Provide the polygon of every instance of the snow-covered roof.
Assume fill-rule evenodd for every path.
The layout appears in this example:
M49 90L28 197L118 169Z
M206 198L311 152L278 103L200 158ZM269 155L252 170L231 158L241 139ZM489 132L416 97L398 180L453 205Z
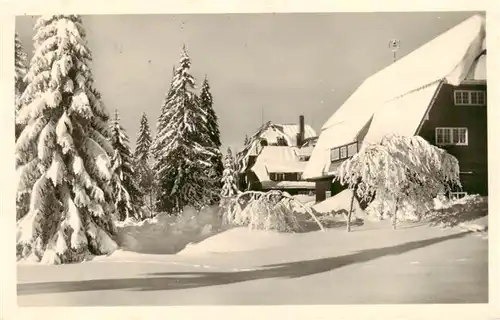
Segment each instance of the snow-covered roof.
M315 189L315 184L314 182L304 181L281 181L277 182L273 181L263 181L265 182L261 183L263 189L308 189L312 190Z
M251 169L256 175L260 182L270 181L269 173L302 173L306 166L307 162L303 161L299 161L298 147L276 146L264 146Z
M426 113L429 106L440 84L439 82L435 82L427 87L412 93L386 103L374 114L373 119L367 132L363 140L363 144L370 143L378 143L383 137L389 133L405 136L410 136L414 135Z
M366 79L358 88L326 122L323 126L319 139L304 173L304 178L311 179L322 177L329 167L329 149L362 139L365 134L367 139L375 140L384 130L396 131L413 136L441 80L453 85L458 85L464 81L471 70L475 69L473 77L480 77L480 71L483 65L482 59L476 60L483 50L485 35L485 18L480 15L475 15L449 30L397 61ZM393 116L394 112L400 113L399 117Z
M287 142L288 146L297 146L297 135L299 132L299 124L284 124L282 125L278 124L270 125L270 126L260 134L260 137L266 139L270 145L277 142L278 137L284 137ZM314 129L305 123L304 128L304 138L308 138L315 137L316 133Z
M314 148L313 146L305 146L307 147L302 147L297 149L297 152L299 156L311 156L312 152L313 152Z
M247 169L246 164L249 156L255 156L259 155L263 147L260 140L265 139L268 145L277 144L280 137L284 138L289 146L293 147L297 147L297 135L299 132L300 128L298 124L275 124L268 122L261 127L250 137L250 143L237 153L237 159L240 163L239 172L243 172ZM310 139L317 136L316 131L310 126L306 124L304 126L304 139Z
M488 80L487 79L486 62L486 52L485 41L483 41L482 52L482 53L476 60L472 65L467 75L465 80L484 81Z
M262 127L252 136L251 141L256 142L253 140L264 139L270 144L274 144L278 143L278 138L283 137L286 141L288 146L297 146L297 135L299 132L299 124L273 124L269 122ZM304 128L304 138L306 139L316 137L316 133L314 129L305 123ZM256 149L253 145L251 149Z

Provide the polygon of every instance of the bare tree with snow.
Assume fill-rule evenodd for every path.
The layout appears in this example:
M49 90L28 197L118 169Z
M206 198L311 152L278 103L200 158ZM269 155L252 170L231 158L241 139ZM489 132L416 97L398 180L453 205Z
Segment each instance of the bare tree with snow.
M362 200L370 200L375 194L387 204L393 206L393 228L396 228L398 207L404 201L413 205L421 214L425 213L435 197L440 193L446 193L454 186L460 186L459 175L459 164L457 159L445 151L430 144L422 138L418 136L409 137L392 135L388 135L382 139L380 143L365 146L351 158L343 162L337 171L337 175L340 182L352 188Z
M16 167L18 175L17 190L17 258L31 258L49 263L63 263L81 261L90 255L108 254L118 247L110 235L116 231L112 218L114 210L114 202L110 181L112 176L110 159L113 149L108 139L108 115L97 91L93 89L93 77L89 66L91 54L87 44L81 18L75 15L55 15L40 17L35 24L34 53L27 76L28 85L21 98L22 105L16 121L24 127L16 143Z

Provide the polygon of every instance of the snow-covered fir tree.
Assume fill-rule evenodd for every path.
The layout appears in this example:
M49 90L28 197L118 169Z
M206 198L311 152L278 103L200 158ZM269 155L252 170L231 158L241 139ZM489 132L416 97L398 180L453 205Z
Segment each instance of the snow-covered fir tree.
M19 37L17 33L15 33L15 50L14 54L15 74L15 116L17 117L18 112L21 105L21 96L26 86L24 79L28 68L27 55L24 49L22 42ZM16 125L15 134L16 140L19 135L23 127Z
M231 149L229 147L224 158L224 169L222 177L222 184L221 197L226 198L231 197L238 194L238 189L236 185L235 172L234 158L233 158Z
M164 129L164 124L168 123L168 119L164 119L167 114L166 107L167 109L169 99L170 99L173 93L173 87L176 71L176 69L174 65L172 68L172 76L169 88L162 105L160 111L160 115L156 124L156 134L154 139L150 147L150 151L154 153L154 150L159 147L158 146L157 144L159 140L158 134Z
M148 203L150 211L154 208L151 208L153 196L153 181L154 177L152 169L150 165L150 154L152 139L147 116L144 111L141 117L139 130L137 136L136 145L134 154L135 162L135 175L139 183L140 188L144 192L145 200Z
M28 83L21 99L23 104L15 121L24 127L16 142L17 198L17 258L30 258L48 263L64 263L81 261L90 255L98 255L112 252L118 247L110 236L116 231L113 221L114 201L110 181L112 176L110 159L113 149L107 137L108 115L98 93L93 87L93 76L89 67L91 53L87 46L81 18L75 15L55 15L40 17L35 24L34 53L26 78Z
M195 80L189 72L191 61L184 47L179 66L176 71L170 92L162 108L163 114L160 115L159 126L160 130L156 135L153 151L155 161L154 166L155 179L157 185L156 206L158 211L165 211L173 213L178 213L188 204L198 209L212 202L216 190L213 179L214 171L211 161L219 151L210 146L210 137L207 133L205 120L207 115L200 106L199 100L194 92Z
M141 207L143 203L143 194L136 180L134 169L134 159L129 144L129 139L124 129L121 125L118 111L115 109L115 115L111 125L111 143L114 150L114 154L112 163L113 169L113 190L115 197L115 204L119 220L125 220L130 218L139 219L142 217L142 212Z
M212 95L210 91L210 85L206 76L201 86L200 97L200 106L206 114L208 135L216 148L220 148L221 144L220 137L220 133L218 125L218 119L216 114L213 108L213 99Z
M134 152L134 156L136 160L141 161L147 163L150 156L150 149L152 141L150 129L147 116L144 111L141 116L140 125L139 130L137 135L135 151Z
M210 89L210 85L206 76L203 82L199 98L201 108L206 115L206 126L207 134L209 137L209 147L213 148L216 153L214 157L210 161L213 167L215 186L222 187L220 183L224 168L222 160L222 153L218 151L221 146L220 137L220 133L218 125L218 119L213 108L213 98ZM217 195L213 202L218 202L218 193L213 193Z

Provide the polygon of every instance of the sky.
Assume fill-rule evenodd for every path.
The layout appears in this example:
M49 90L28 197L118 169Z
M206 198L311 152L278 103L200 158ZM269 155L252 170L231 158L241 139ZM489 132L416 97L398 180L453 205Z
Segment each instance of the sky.
M205 76L208 77L221 132L222 152L230 147L235 151L241 148L246 134L252 135L263 122L286 123L298 123L299 114L305 115L305 122L313 127L319 135L321 127L326 121L356 89L364 79L393 62L393 55L388 46L389 40L398 39L401 43L396 57L402 57L474 14L473 12L421 12L381 13L296 13L153 15L94 15L82 16L93 58L91 66L96 85L111 115L117 109L134 148L141 112L146 112L154 136L158 116L171 80L173 65L178 66L182 45L185 45L192 60L191 72L199 87ZM32 44L34 16L17 16L16 28L30 59L33 48Z

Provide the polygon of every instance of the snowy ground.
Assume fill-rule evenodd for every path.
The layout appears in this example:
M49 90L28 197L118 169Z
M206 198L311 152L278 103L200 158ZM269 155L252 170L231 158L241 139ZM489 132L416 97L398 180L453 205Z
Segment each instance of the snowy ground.
M176 254L149 254L119 251L111 256L80 264L56 266L30 265L18 265L18 301L20 306L92 306L128 305L293 304L443 303L488 302L488 242L486 233L467 233L458 227L445 229L412 223L403 223L398 230L391 230L388 221L364 223L348 234L341 228L298 234L255 233L242 228L234 229L215 235Z

